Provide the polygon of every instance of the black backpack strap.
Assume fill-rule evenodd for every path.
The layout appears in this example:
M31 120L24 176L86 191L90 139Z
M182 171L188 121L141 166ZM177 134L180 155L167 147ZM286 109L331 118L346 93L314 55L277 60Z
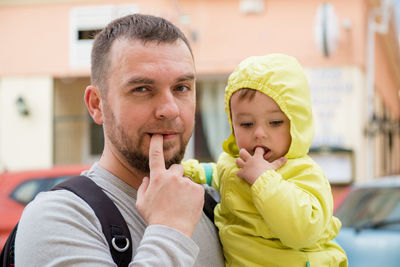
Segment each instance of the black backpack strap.
M217 201L205 190L204 198L204 202L203 211L212 222L214 223L214 209L217 203Z
M4 267L8 266L13 267L15 266L15 256L14 258L15 242L16 232L18 227L17 223L15 226L9 235L9 236L1 252L0 257L0 262Z
M66 189L74 193L87 202L95 213L101 224L103 232L109 245L111 254L114 261L118 266L128 266L132 258L131 236L127 225L123 217L118 209L112 201L95 182L85 176L78 176L69 179L55 186L52 190Z

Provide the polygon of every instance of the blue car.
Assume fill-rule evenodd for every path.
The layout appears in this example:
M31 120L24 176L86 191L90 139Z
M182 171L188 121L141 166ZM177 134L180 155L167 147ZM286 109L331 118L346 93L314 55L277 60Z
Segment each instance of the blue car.
M378 178L373 181L365 183L361 185L355 185L337 209L335 215L342 221L342 227L338 235L335 239L342 247L345 250L348 257L350 267L366 267L373 266L396 267L400 266L400 176L392 176L390 177Z

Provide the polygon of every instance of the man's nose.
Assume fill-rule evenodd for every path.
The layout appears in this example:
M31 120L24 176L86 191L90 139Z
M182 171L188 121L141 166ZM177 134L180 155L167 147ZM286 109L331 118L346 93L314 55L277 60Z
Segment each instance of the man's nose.
M172 119L176 118L179 114L179 108L177 104L176 99L171 91L169 91L160 95L158 101L156 109L155 115L157 119Z

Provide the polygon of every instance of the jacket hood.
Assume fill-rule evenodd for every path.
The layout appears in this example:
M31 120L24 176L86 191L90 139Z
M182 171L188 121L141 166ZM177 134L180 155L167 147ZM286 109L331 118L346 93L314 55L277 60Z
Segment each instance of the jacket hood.
M308 153L314 134L314 124L312 112L310 92L308 82L303 69L295 58L281 54L270 54L265 56L253 56L243 60L229 77L227 85L225 89L225 109L231 129L231 135L223 144L224 151L234 157L239 157L238 149L233 131L230 108L230 100L233 93L240 89L247 88L257 90L272 98L286 115L290 121L290 132L292 139L291 145L285 157L289 159L301 157Z

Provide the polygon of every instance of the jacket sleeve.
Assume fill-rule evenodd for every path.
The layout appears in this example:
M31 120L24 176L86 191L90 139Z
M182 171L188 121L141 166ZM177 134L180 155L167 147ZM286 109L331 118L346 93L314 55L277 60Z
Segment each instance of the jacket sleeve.
M207 184L214 187L214 188L218 190L219 186L219 182L218 184L219 179L217 170L216 165L215 163L199 163L197 160L191 159L190 160L184 161L180 164L182 164L184 168L184 175L189 177L196 183L203 184Z
M289 178L284 179L280 171L269 170L262 174L253 185L251 189L254 204L268 226L272 231L281 241L286 246L297 249L311 246L320 240L327 228L331 224L333 209L333 200L330 185L322 171L316 164L302 163L294 165L287 161L289 167L282 167L286 169L285 176Z

